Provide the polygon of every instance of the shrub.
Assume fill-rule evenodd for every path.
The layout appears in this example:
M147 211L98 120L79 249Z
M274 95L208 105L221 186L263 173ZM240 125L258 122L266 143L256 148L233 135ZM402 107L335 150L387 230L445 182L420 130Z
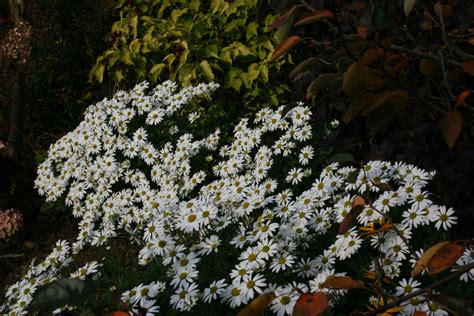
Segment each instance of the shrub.
M240 91L240 98L248 108L253 108L264 103L278 104L279 96L287 87L277 80L269 80L271 73L275 74L282 63L269 63L275 44L280 40L267 31L275 16L268 12L269 1L246 0L242 1L161 1L139 0L137 1L119 1L115 9L121 18L112 25L109 37L109 48L98 58L90 74L92 79L100 83L107 72L120 88L133 87L136 83L146 80L155 83L169 79L187 85L205 80L221 81L229 94L233 91Z
M348 289L366 288L374 295L362 294L374 311L393 310L405 312L441 310L437 296L430 296L422 285L427 279L425 269L430 276L448 269L457 260L458 266L449 278L459 277L465 281L474 280L472 246L444 241L423 253L424 248L438 239L433 232L449 230L457 221L453 209L432 202L426 186L435 174L401 162L373 161L364 164L351 162L346 166L334 162L323 169L312 163L318 150L312 146L311 111L301 103L292 108L264 109L258 112L253 122L246 118L235 125L233 142L220 145L219 130L199 139L184 129L165 125L168 119L196 121L196 117L180 117L183 107L189 103L204 102L218 84L202 84L176 91L176 83L168 81L153 88L142 82L129 92L123 91L90 107L78 127L51 146L47 159L39 166L36 187L50 202L62 197L79 221L79 233L73 245L60 241L51 255L37 265L32 264L24 278L8 289L6 310L19 313L27 308L37 287L59 278L64 267L71 263L72 253L78 254L89 246L105 246L115 237L125 235L142 247L138 255L138 266L156 266L161 273L122 294L122 300L135 311L144 310L151 314L171 308L181 312L192 311L217 300L233 309L263 296L265 303L252 303L262 309L270 303L270 309L278 315L291 314L292 310L337 308ZM82 279L96 271L101 264L94 262L69 276ZM367 274L364 283L350 277L361 279L364 270ZM428 241L419 238L427 233L432 234Z

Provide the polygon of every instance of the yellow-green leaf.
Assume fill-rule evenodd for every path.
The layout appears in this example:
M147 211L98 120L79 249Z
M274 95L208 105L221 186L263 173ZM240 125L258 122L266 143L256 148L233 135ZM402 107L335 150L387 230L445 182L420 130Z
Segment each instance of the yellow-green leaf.
M120 83L124 78L124 76L122 72L122 70L118 69L113 72L113 75L116 81Z
M95 69L94 74L96 79L100 84L103 80L103 73L104 75L105 65L101 63L100 64L99 63Z
M121 58L122 62L126 64L127 65L134 65L134 64L131 57L131 53L129 51L125 51L122 56Z
M404 12L407 18L410 14L414 6L416 0L404 0Z
M130 24L129 24L132 30L131 29L133 37L136 38L137 36L138 19L138 16L135 16L130 19Z
M207 60L202 60L200 64L201 68L206 76L211 80L214 80L214 75L212 69L209 64Z

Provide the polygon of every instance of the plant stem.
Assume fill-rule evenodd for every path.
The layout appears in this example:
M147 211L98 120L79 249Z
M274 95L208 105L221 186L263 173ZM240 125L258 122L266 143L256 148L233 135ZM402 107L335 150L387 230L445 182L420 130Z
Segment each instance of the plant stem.
M424 293L429 292L438 287L439 287L457 277L469 271L474 268L474 262L463 266L458 270L455 271L449 275L423 288L413 292L400 297L395 301L367 314L370 315L375 315L388 309L397 306L402 302L410 299Z

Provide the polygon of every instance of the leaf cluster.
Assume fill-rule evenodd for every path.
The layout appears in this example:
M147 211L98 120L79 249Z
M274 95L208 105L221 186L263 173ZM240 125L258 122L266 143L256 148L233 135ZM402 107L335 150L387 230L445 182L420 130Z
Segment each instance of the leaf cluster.
M222 0L204 1L196 0L190 1L146 0L122 1L114 9L121 18L113 24L108 40L109 46L97 60L90 73L90 81L102 82L106 74L110 75L120 88L129 87L144 80L154 83L168 79L175 80L186 86L200 81L215 81L228 88L241 92L253 99L258 98L270 100L272 104L279 104L278 95L285 90L284 84L272 84L269 79L271 71L277 71L282 63L270 63L270 59L278 40L267 31L275 18L268 10L269 2L252 0L226 1Z

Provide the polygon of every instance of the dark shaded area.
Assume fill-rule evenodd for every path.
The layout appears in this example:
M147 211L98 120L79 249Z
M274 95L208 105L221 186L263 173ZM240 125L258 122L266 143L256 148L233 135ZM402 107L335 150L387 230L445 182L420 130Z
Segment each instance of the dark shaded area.
M108 33L112 18L110 9L113 1L105 0L68 1L64 0L36 0L27 2L23 17L33 28L32 50L23 72L25 83L23 98L25 104L23 121L19 127L20 138L13 154L2 152L0 159L0 209L13 208L20 210L24 216L24 226L15 237L7 241L0 241L0 254L23 254L17 258L0 259L0 290L6 285L17 279L23 265L28 264L32 258L49 253L52 245L57 239L74 239L75 229L71 215L60 205L43 205L44 199L39 196L33 186L37 163L44 159L46 151L50 144L77 125L86 106L108 95L108 90L87 83L89 71L95 61L95 57L105 48L103 38ZM0 60L0 97L0 140L6 140L12 101L10 97L12 88L15 84L15 61ZM5 3L0 4L0 39L13 26Z

